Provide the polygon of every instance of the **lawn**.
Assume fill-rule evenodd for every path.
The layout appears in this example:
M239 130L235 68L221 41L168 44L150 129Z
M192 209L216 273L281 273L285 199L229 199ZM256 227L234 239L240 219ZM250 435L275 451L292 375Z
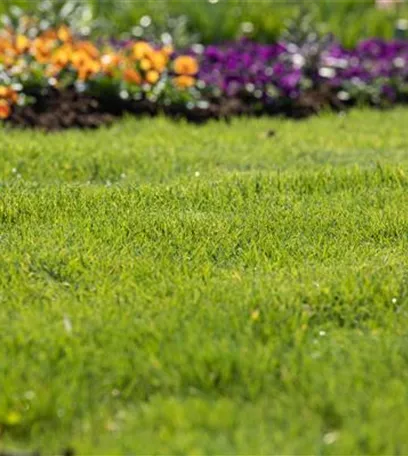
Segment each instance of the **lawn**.
M213 122L200 127L163 119L125 119L111 128L92 132L37 133L0 130L0 450L16 448L55 454L70 447L80 454L407 454L408 390L408 214L408 110L398 109L389 112L353 111L346 115L325 114L303 122L274 119L234 119L231 124Z

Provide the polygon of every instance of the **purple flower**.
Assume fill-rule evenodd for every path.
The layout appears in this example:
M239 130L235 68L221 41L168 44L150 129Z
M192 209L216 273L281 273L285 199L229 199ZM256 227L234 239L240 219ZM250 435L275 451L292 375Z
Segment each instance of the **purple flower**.
M347 91L351 84L354 88L354 93L376 93L380 90L382 98L397 99L402 90L402 85L408 83L408 41L386 41L376 38L360 42L354 49L349 50L332 40L321 48L309 43L295 47L289 43L259 44L246 39L233 43L207 46L199 57L201 62L199 77L210 88L218 88L225 97L253 97L266 103L270 98L281 97L288 99L298 98L302 90L303 82L315 88L325 83L335 91ZM395 87L401 87L400 92Z
M360 55L378 58L388 57L390 54L390 49L386 42L377 38L373 38L368 40L362 41L357 47L357 51Z

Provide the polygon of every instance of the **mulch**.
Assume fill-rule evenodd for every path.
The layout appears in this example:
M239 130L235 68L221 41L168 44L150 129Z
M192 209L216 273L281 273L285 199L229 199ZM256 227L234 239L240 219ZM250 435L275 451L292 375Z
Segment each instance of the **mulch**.
M61 92L56 90L48 90L47 92L41 93L31 94L36 100L34 104L20 107L20 106L15 107L11 115L5 122L13 126L24 128L37 128L49 131L71 128L97 128L103 125L110 125L115 119L116 115L107 111L98 100L93 97L70 90Z
M53 131L71 128L86 129L93 129L110 124L127 112L137 116L155 116L161 113L175 119L183 118L195 123L203 123L211 119L223 119L229 121L232 117L239 116L279 115L294 118L301 119L317 113L327 107L337 110L345 109L344 105L340 104L329 90L320 87L319 90L311 90L304 93L298 100L279 102L268 105L258 105L245 99L235 98L223 98L208 100L208 106L204 108L195 107L189 110L185 105L176 104L160 108L149 100L127 101L116 98L97 98L85 93L79 93L71 88L61 91L54 89L29 94L35 99L35 103L28 106L18 106L14 108L12 114L6 123L14 127L25 128L36 128L48 131Z

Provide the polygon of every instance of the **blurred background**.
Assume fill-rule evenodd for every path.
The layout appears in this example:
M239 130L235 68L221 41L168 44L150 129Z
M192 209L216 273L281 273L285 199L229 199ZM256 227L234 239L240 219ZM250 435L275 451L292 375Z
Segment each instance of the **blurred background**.
M23 12L43 12L45 21L52 21L52 15L69 18L82 33L97 36L112 36L124 38L149 38L163 34L170 33L178 46L187 46L195 42L206 44L234 40L243 36L248 36L260 42L275 42L287 25L287 21L299 15L300 11L311 16L321 32L331 32L347 47L351 47L364 38L375 37L390 39L394 37L405 37L408 26L408 2L401 0L47 0L43 1L21 0L1 0L0 13L10 13L17 14Z

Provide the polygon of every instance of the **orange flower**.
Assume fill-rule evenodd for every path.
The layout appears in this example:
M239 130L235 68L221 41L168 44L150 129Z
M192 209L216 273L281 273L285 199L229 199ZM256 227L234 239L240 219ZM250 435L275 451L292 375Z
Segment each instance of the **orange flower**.
M1 63L7 67L13 65L17 55L16 51L13 44L13 40L11 36L9 39L7 34L6 36L0 37L0 63Z
M51 53L54 46L54 41L50 39L38 38L34 40L32 52L36 60L40 63L48 63L51 57Z
M88 54L83 50L76 50L71 54L70 59L73 66L77 69L83 66L86 66L91 59L90 58Z
M39 36L40 39L47 40L51 40L53 41L57 39L57 34L56 30L52 29L49 29L45 31Z
M84 64L82 65L77 69L78 73L78 79L82 81L86 80L97 73L101 70L101 68L100 63L95 60L89 60Z
M146 75L146 80L149 84L154 85L159 80L160 76L158 72L154 70L150 70L152 71L148 71Z
M10 106L6 100L4 100L0 99L0 119L2 120L6 119L10 116L11 112L11 110Z
M0 54L2 54L12 48L12 45L10 40L4 37L0 36Z
M10 88L5 86L0 86L0 100L7 100L12 103L15 103L17 100L18 96L17 92Z
M153 68L160 73L164 71L167 65L168 59L168 57L164 52L160 51L153 51L149 57Z
M138 41L133 45L132 50L132 55L135 60L140 60L146 57L149 57L152 52L154 52L154 50L147 42L143 41Z
M182 75L174 78L174 82L177 87L180 88L189 88L195 85L196 80L194 77L186 75Z
M57 32L57 36L60 41L64 42L64 43L72 40L72 34L69 28L65 25L61 25L58 29Z
M184 75L193 76L198 73L199 67L198 63L196 59L190 56L180 56L175 59L174 64L174 69L176 73L180 75Z
M87 41L79 41L76 45L76 49L79 51L84 51L90 57L94 59L98 58L99 56L99 52L98 50L91 42Z
M68 45L63 45L55 51L56 52L52 55L51 62L55 65L59 67L63 67L67 65L70 61L72 56L73 50L72 52L72 47Z
M139 85L142 83L142 79L140 73L135 70L131 68L128 68L127 70L126 68L123 74L124 79L126 82L134 84Z
M88 79L91 76L99 72L102 68L99 60L93 59L89 55L84 49L74 51L71 55L70 58L72 65L76 70L78 74L78 79L83 81Z

